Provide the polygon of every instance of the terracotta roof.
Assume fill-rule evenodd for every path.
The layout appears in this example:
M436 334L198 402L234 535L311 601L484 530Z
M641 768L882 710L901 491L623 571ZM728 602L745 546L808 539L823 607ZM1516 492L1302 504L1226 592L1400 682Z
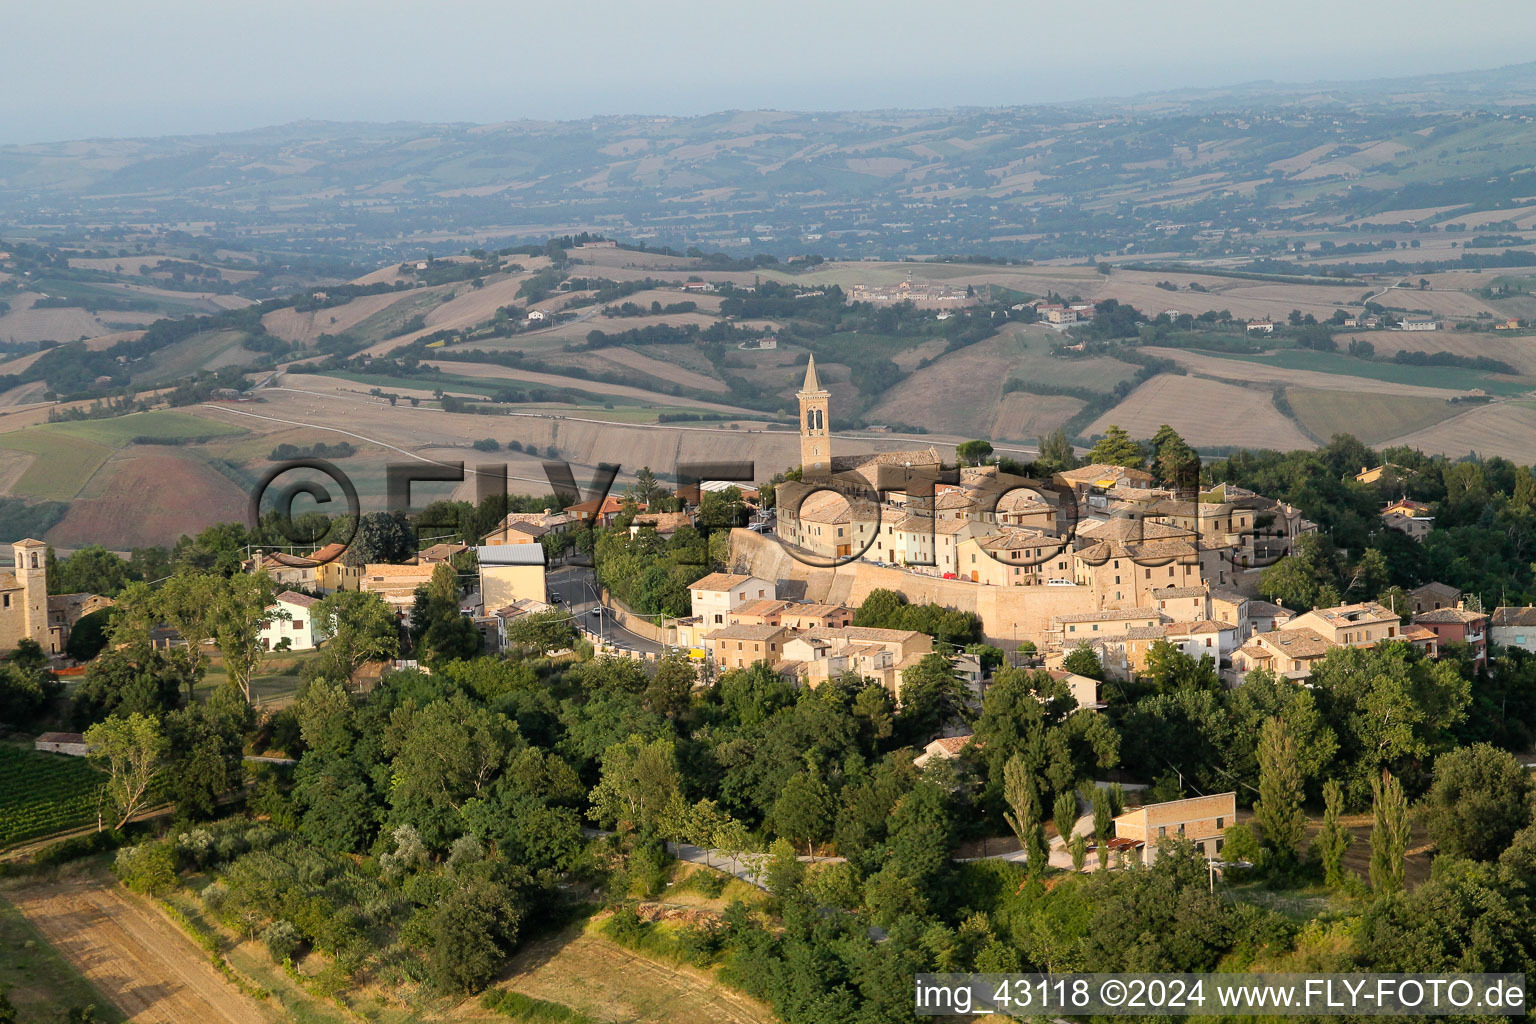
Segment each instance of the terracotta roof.
M1491 625L1498 627L1536 627L1536 606L1502 606L1495 609L1491 619Z
M1062 471L1057 475L1071 483L1093 483L1102 479L1113 480L1128 479L1143 480L1150 484L1152 475L1142 470L1106 464L1091 464L1086 466L1071 470Z
M1422 595L1431 596L1442 595L1453 601L1459 598L1462 592L1458 589L1449 585L1433 581L1408 591L1410 597Z
M720 573L709 574L689 585L689 590L720 591L727 591L747 582L755 577L747 575Z
M706 635L705 639L710 641L721 640L766 641L784 632L784 627L765 624L733 624L714 631Z
M971 734L961 736L949 737L941 737L930 742L927 747L936 747L941 751L950 755L956 755L967 746L975 737Z
M1197 621L1169 623L1163 627L1165 635L1193 635L1207 633L1212 633L1236 629L1236 625L1220 620L1205 619Z
M889 629L869 627L847 626L849 627L823 627L807 631L801 636L809 639L826 641L839 640L849 642L904 643L927 635L918 631Z
M679 529L693 525L693 518L686 512L663 512L637 515L633 521L633 525L642 527L651 526L659 533L666 532L674 532Z
M1391 619L1395 620L1401 618L1397 614L1376 602L1372 601L1317 609L1305 614L1315 615L1332 624L1339 626L1345 626L1364 622Z
M45 743L76 744L84 743L83 734L71 732L46 732L36 737L36 741Z
M292 591L285 591L276 595L275 601L281 602L308 608L318 603L319 599Z
M756 599L745 603L730 614L738 616L762 616L771 615L793 607L789 602L770 599Z
M1115 621L1144 618L1149 618L1159 622L1165 617L1154 608L1132 608L1130 609L1105 609L1097 611L1062 614L1053 616L1053 622L1067 623L1100 621Z
M1208 592L1207 587L1203 586L1191 586L1156 588L1151 592L1154 599L1163 600L1206 596Z
M1256 635L1249 641L1250 646L1261 640L1290 657L1297 658L1320 657L1337 645L1312 629L1304 627L1279 630Z
M1483 613L1454 607L1431 610L1414 616L1412 621L1416 624L1450 624L1457 623L1468 624L1485 621L1488 617Z

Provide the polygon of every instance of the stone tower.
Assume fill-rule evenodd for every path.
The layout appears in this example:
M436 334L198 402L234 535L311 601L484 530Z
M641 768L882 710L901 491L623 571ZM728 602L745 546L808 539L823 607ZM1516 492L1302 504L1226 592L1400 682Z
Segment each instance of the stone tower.
M10 618L6 632L16 637L29 637L37 642L45 652L49 651L49 634L47 608L46 556L47 545L40 541L28 538L13 543L13 553L16 581L21 590L18 597L21 608L11 608L5 612Z
M820 386L812 354L809 361L803 387L797 394L800 409L801 463L804 478L830 475L831 447L827 421L829 393Z

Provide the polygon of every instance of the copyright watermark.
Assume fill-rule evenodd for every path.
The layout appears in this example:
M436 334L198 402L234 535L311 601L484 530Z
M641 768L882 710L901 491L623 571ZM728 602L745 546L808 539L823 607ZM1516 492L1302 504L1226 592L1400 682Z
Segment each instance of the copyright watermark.
M1514 1016L1526 1013L1525 974L1129 974L1085 973L1081 974L918 974L915 989L915 1011L920 1016L993 1014L1026 1018L1042 1014L1208 1016L1238 1015L1397 1016L1487 1015Z

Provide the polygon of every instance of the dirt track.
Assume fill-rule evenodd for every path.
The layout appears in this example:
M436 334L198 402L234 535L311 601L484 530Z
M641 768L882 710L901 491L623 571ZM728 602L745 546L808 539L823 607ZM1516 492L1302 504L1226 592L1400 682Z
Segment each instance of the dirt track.
M209 964L206 957L177 927L146 903L103 879L82 879L5 889L4 897L16 906L64 957L132 1020L173 1024L265 1024L276 1018L224 980Z

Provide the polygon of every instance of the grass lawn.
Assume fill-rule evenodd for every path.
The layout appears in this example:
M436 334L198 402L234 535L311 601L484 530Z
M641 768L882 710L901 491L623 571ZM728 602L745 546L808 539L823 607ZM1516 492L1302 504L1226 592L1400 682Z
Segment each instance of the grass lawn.
M234 436L248 433L244 428L185 412L166 410L156 410L107 419L56 423L36 429L59 433L88 442L121 448L137 437L147 437L165 441L179 441L203 438Z
M294 697L300 684L300 671L304 664L319 657L319 650L273 653L261 664L251 682L251 697L253 702L276 701ZM198 696L205 698L226 682L228 678L221 658L214 657L197 689Z
M1297 419L1312 434L1325 440L1339 433L1351 433L1368 444L1375 444L1428 427L1467 409L1465 405L1451 405L1441 399L1292 387L1287 389L1286 396Z
M0 434L0 448L34 454L38 457L24 472L12 488L13 495L38 499L66 501L72 499L112 453L111 448L41 427Z
M98 1021L116 1024L124 1019L122 1014L60 955L13 906L0 897L0 985L19 1012L21 1022L58 1020L65 1009L94 1005Z
M1451 366L1420 366L1360 359L1342 354L1291 348L1260 355L1249 355L1210 351L1205 353L1217 357L1277 366L1288 369L1305 370L1358 377L1393 383L1443 389L1469 390L1478 389L1497 395L1518 395L1531 391L1536 385L1528 381L1501 380L1481 371Z

